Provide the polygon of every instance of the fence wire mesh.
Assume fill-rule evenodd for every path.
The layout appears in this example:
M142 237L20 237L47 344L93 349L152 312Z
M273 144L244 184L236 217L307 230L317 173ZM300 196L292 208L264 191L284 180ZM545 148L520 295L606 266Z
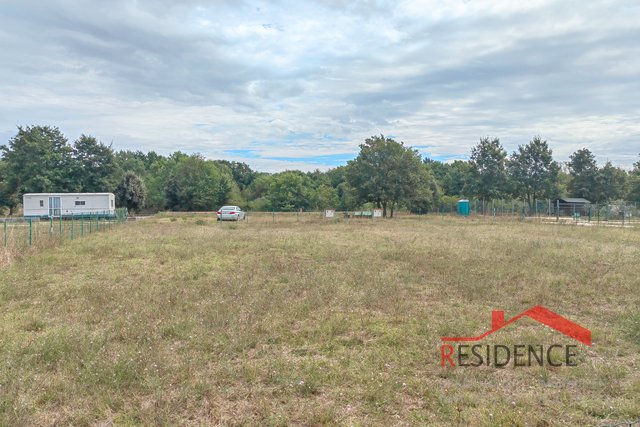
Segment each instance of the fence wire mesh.
M560 223L590 225L626 226L640 225L640 203L632 202L622 202L603 204L582 204L558 202L553 200L536 200L530 204L521 200L497 200L487 201L473 199L469 200L469 217L488 220L520 220L544 223ZM267 211L245 211L245 222L274 223L297 222L302 223L323 221L330 222L371 220L375 221L383 219L375 217L373 208L344 211L331 209L332 214L329 218L324 211L297 211L289 212ZM437 204L428 210L413 212L397 209L393 214L393 220L417 220L436 217L465 217L459 213L458 200L452 198L451 202ZM164 212L157 215L176 216L194 215L216 219L216 212Z
M1 235L0 248L0 266L7 264L19 254L35 249L53 246L68 240L82 239L96 233L111 230L115 227L128 221L128 211L123 208L110 212L94 212L90 214L71 215L66 217L34 218L0 218L0 231Z
M573 202L549 199L528 201L512 199L506 200L502 199L496 200L469 199L470 215L489 217L506 217L562 221L562 222L591 223L607 225L630 225L634 223L640 224L640 202L619 201L608 203L594 203L577 201ZM435 210L441 214L456 214L458 210L457 199L452 198L445 203L439 203Z

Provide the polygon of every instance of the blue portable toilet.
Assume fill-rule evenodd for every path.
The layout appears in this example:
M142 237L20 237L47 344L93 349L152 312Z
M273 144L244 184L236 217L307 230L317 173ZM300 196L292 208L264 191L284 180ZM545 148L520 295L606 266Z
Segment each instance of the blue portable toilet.
M468 216L470 215L470 204L468 199L462 199L458 201L458 213L459 215Z

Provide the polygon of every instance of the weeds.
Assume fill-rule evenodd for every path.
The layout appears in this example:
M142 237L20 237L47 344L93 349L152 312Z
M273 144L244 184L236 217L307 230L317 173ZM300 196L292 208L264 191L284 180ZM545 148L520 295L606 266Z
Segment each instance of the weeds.
M246 222L214 226L210 219L164 215L53 248L41 248L0 271L0 360L0 425L90 424L387 425L590 425L608 421L640 418L638 352L640 294L638 290L640 236L636 230L572 227L516 222L481 222L436 218L415 220L310 222L306 217L280 223L253 217ZM594 346L580 349L578 367L442 369L439 358L440 335L481 334L491 322L491 309L504 309L508 317L538 304L544 305L593 330ZM533 323L523 322L499 335L504 342L563 342L553 330Z

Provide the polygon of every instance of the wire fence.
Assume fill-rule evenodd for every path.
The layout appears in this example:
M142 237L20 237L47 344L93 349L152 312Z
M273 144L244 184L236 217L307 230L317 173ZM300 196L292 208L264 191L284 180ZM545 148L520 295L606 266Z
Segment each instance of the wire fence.
M458 205L459 200L452 198L451 202L442 203L429 210L414 212L399 209L393 213L393 220L418 220L436 217L471 218L486 220L508 220L531 221L545 223L556 222L568 224L615 226L640 226L640 202L620 202L603 204L577 203L568 203L548 199L535 201L531 205L521 200L501 200L485 201L472 199L468 201L468 210L466 214L462 213ZM266 211L245 211L243 221L251 223L305 223L355 221L371 220L376 221L383 220L381 210L377 209L343 211L331 209L320 211L301 211L288 212ZM156 215L177 217L194 216L216 220L216 212L168 212L160 212Z
M28 251L56 245L68 240L83 239L93 234L111 230L115 227L128 221L128 212L124 207L113 211L94 212L90 214L79 214L53 218L0 218L0 267L8 264L17 256Z
M469 216L498 217L508 217L524 219L539 219L545 222L552 220L556 221L580 223L624 226L625 225L640 224L640 202L621 201L606 203L592 203L585 201L566 199L551 199L535 200L530 203L523 200L509 199L492 200L468 199L469 211ZM455 215L460 213L457 199L452 198L445 203L440 203L435 210L440 214L448 214Z

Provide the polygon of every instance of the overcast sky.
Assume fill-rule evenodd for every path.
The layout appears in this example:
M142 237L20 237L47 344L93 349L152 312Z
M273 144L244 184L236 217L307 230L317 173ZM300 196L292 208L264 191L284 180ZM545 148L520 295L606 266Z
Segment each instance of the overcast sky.
M473 1L287 1L57 0L0 0L0 143L5 143L21 124L57 125L71 141L86 132L117 149L153 150L165 155L177 150L202 153L209 158L245 161L258 170L321 169L342 164L357 154L358 146L368 135L385 134L419 149L422 154L440 160L465 159L481 136L497 136L509 152L538 135L548 140L557 160L564 161L576 150L587 146L601 163L607 160L628 169L640 153L640 1Z

